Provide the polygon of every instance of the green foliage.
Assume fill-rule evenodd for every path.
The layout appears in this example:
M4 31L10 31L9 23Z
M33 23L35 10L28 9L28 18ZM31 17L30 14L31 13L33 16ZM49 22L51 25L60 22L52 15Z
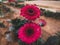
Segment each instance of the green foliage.
M0 23L0 28L5 28L5 25L2 23Z
M42 11L42 15L46 16L44 17L49 17L53 18L58 19L60 20L60 12L54 12L47 10L41 8L40 10Z
M11 21L12 25L13 23L14 30L13 30L15 37L16 42L18 40L17 35L18 37L17 33L19 28L24 25L27 21L28 20L21 20L17 18L12 20Z
M7 7L4 5L2 5L2 10L4 14L12 11L11 10L11 9Z
M25 44L27 43L20 41L22 40L18 40L19 45L43 45L41 42L41 38L38 39L38 40L30 44Z
M60 32L57 32L55 36L50 36L44 44L45 45L60 45Z
M23 24L27 22L27 20L22 20L15 18L17 19L12 20L11 22L17 31L22 25L25 25Z
M10 3L10 6L14 6L15 4L14 3Z
M45 11L45 9L40 8L41 11Z
M48 17L53 17L54 15L54 13L48 10L49 11L44 11L45 16Z
M56 34L59 38L60 36L60 32L57 32Z
M56 16L53 18L58 19L60 20L60 12L56 12L55 15Z
M0 15L2 15L2 11L0 7Z
M1 8L0 10L0 15L1 13Z
M10 6L14 6L18 8L20 8L24 7L24 4L17 4L20 2L13 2L15 3L10 3ZM24 1L19 1L22 2Z
M2 5L2 2L0 2L0 5Z
M17 4L14 6L20 8L24 7L24 4Z
M36 45L34 44L39 45L43 45L42 42L42 38L40 38L33 44Z
M57 36L52 36L48 38L44 45L60 45L60 38Z

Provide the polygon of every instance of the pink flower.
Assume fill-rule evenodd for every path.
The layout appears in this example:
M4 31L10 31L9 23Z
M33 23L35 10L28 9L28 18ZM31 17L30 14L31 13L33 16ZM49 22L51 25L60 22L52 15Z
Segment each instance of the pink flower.
M39 8L35 5L26 5L25 7L21 8L21 15L23 16L29 20L34 20L39 17L41 13L39 12L41 12Z
M45 26L46 25L46 21L44 19L40 19L40 26Z
M41 37L41 27L38 25L34 23L26 23L28 24L23 24L25 25L21 27L18 31L18 38L22 41L28 44L30 44L34 42L40 37Z

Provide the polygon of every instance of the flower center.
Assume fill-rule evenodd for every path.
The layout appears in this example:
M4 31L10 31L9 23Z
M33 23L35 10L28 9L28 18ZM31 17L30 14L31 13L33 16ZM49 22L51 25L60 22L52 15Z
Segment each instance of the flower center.
M28 36L32 35L34 33L33 29L28 29L26 32Z
M33 15L34 11L31 9L28 10L28 11L30 15Z

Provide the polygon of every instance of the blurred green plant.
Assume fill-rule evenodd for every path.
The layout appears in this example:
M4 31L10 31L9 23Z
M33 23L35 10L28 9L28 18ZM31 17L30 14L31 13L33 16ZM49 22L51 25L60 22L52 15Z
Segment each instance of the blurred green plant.
M60 32L59 30L56 34L59 38L60 36Z
M19 45L43 45L41 41L42 39L43 38L39 38L38 40L30 44L27 44L23 42L19 39L18 41Z
M0 28L5 28L5 25L4 24L0 22Z
M56 35L52 36L50 36L44 44L45 45L60 45L60 32L57 32Z
M17 30L28 21L26 20L21 20L17 18L11 21L11 22L15 28Z
M18 29L22 26L28 21L24 19L25 20L21 20L17 18L12 20L11 21L12 25L13 23L14 30L13 31L15 36L15 40L18 40L17 35Z
M26 5L22 4L16 4L15 7L20 8L24 7Z
M41 8L40 10L42 11L42 15L41 13L42 17L44 15L46 17L50 17L55 19L59 19L60 21L60 12L54 12L47 10Z
M9 2L10 6L15 6L15 2L14 3L10 3Z

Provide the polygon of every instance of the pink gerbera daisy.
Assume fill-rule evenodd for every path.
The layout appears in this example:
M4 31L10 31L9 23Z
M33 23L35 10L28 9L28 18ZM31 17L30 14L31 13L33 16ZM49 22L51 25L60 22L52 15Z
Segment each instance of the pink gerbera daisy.
M41 30L40 26L34 23L26 23L28 24L23 24L25 25L21 27L18 31L18 38L22 41L28 44L30 44L34 42L40 37L41 37Z
M35 5L26 5L25 7L21 8L21 15L28 19L29 20L34 20L40 16L40 9Z

